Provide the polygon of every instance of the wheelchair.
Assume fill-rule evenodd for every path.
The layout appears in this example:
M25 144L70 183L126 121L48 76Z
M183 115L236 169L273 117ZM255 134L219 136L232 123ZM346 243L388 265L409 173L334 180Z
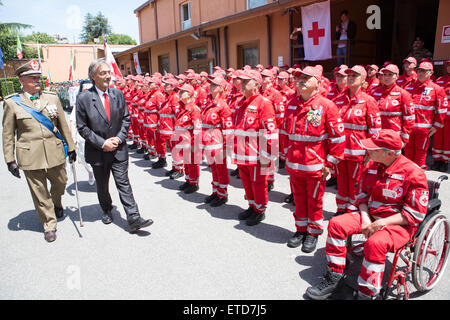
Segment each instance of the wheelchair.
M395 252L389 274L388 280L381 290L380 297L384 300L393 295L400 300L408 300L410 296L407 284L407 279L412 279L413 284L418 292L425 292L431 290L439 281L444 273L448 262L450 239L450 225L449 221L444 214L440 212L441 202L439 198L439 189L441 182L449 178L443 174L435 181L428 180L429 194L429 202L426 217L421 223L418 229L410 241ZM362 234L356 234L348 237L347 242L347 255L363 256L363 248L365 239ZM405 263L406 267L397 267L399 258Z

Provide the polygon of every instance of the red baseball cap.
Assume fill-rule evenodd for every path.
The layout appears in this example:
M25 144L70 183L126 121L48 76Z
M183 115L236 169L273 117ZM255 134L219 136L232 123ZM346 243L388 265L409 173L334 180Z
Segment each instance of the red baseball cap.
M261 71L261 76L272 77L274 76L272 75L274 75L272 71L267 69L263 69L265 70Z
M168 84L174 86L174 87L178 87L179 83L175 78L166 78L161 81L165 84Z
M289 79L289 77L290 77L288 72L284 71L282 71L282 73L281 71L277 77L283 79Z
M254 80L258 82L260 85L262 82L262 77L260 73L258 71L254 70L244 70L244 71L240 73L237 77L238 77L245 80Z
M190 80L194 79L198 81L201 81L201 78L199 74L195 73L190 73L189 75L188 73L187 79Z
M201 71L199 75L202 77L208 77L208 73L204 71L202 71L202 73Z
M298 77L302 74L304 74L311 77L315 77L317 80L321 80L321 72L318 68L310 66L308 66L303 69L304 70L299 69L296 69L293 73L294 77Z
M409 57L405 58L402 62L404 63L407 62L416 64L417 66L417 60L413 57Z
M211 79L210 77L208 80L210 83L218 86L222 86L223 87L227 85L227 81L221 76L217 76Z
M367 71L369 68L373 69L377 71L379 71L379 67L377 65L373 64L371 65L367 65L366 67Z
M380 73L384 73L384 71L388 71L396 74L399 74L399 69L396 65L392 64L390 64L380 70Z
M345 72L347 74L355 73L363 76L363 78L365 78L367 77L367 73L365 68L363 66L359 65L356 65L351 68L346 69Z
M359 142L362 147L367 150L372 150L385 149L395 151L400 151L403 146L402 140L399 133L394 131L390 129L381 129L370 138L364 139Z
M190 73L194 73L196 72L192 69L187 69L187 70L183 72L186 74Z
M419 67L416 68L418 69L433 70L433 64L430 62L424 62L420 63Z
M189 84L183 84L183 85L178 87L180 91L184 91L189 92L193 97L195 93L195 89Z

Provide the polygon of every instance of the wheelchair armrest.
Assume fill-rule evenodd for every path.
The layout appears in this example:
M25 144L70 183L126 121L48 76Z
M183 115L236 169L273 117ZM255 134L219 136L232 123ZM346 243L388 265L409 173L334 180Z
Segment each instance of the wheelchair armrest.
M440 209L441 204L441 200L437 198L433 198L435 199L430 199L428 203L427 214L427 216L434 211L436 211Z

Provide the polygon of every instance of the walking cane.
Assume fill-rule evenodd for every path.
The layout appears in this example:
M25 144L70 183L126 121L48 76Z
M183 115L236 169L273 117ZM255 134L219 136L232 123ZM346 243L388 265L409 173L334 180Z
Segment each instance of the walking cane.
M79 196L77 182L76 170L75 165L75 161L70 165L72 165L72 169L74 178L74 181L76 193L77 203L79 216L80 222L80 227L83 227L83 223L82 218L80 204L79 200Z

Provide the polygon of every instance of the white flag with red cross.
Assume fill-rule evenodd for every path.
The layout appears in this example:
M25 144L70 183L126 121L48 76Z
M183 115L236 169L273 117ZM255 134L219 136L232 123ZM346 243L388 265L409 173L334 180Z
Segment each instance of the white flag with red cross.
M137 74L142 74L142 73L139 61L138 52L134 52L136 53L133 53L133 57L135 69Z
M108 47L106 36L103 37L104 47L105 59L106 61L109 65L111 69L111 76L112 80L118 80L123 78L122 74L121 73L109 46Z
M305 56L305 60L309 60L313 61L330 59L332 58L331 41L331 32L330 9L330 1L326 1L306 6L301 9L304 50Z

